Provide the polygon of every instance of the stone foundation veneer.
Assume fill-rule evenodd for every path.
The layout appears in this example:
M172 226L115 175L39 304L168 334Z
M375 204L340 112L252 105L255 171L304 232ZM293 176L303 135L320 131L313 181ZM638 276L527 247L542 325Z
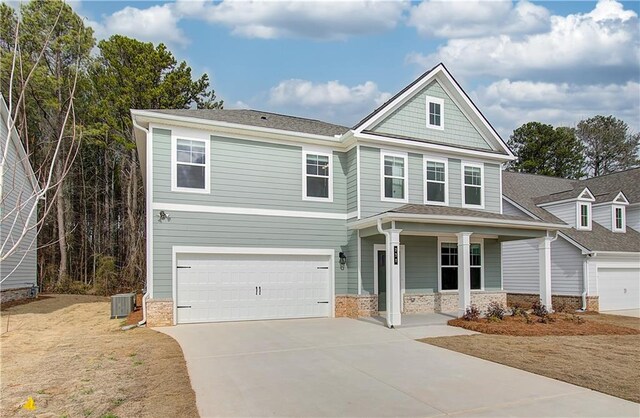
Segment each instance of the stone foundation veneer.
M146 318L148 327L152 327L173 326L173 303L172 299L148 299L146 302Z
M562 305L568 310L578 310L582 309L582 296L562 295L552 295L552 308L562 306ZM539 300L539 294L523 294L507 293L507 304L511 307L517 304L526 309L530 308L534 302ZM599 311L599 300L598 296L587 296L587 311Z
M457 312L458 308L458 292L452 292L450 293L428 293L422 294L404 293L404 305L403 314L443 312ZM485 311L491 302L497 302L507 307L507 297L505 292L501 291L471 291L471 304L476 306L481 311Z
M0 293L0 303L2 303L19 300L30 298L31 292L32 287L26 287L22 288L18 288L2 290Z

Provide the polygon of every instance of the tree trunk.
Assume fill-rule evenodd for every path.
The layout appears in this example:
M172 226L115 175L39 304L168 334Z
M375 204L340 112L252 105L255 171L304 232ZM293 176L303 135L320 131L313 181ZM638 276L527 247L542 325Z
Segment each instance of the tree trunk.
M58 230L58 241L60 254L58 280L58 285L68 276L67 257L67 246L65 220L65 206L62 183L59 183L56 195L57 228ZM54 162L55 166L55 176L56 182L62 182L62 166L61 168L62 161Z

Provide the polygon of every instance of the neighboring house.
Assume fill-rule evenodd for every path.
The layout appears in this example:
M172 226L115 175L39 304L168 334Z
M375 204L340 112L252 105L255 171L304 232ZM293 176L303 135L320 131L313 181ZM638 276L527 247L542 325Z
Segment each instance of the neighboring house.
M519 216L527 215L536 220L550 222L563 221L572 228L558 232L558 238L551 245L551 289L554 304L563 303L570 308L606 311L640 308L640 216L640 168L629 170L578 181L521 173L503 172L504 213ZM528 256L537 251L537 242L529 240L503 244L503 271L504 289L509 292L509 302L527 303L538 297L538 258Z
M37 233L36 229L37 215L37 199L40 188L24 148L15 128L9 130L9 126L12 124L8 109L3 97L0 97L0 232L0 255L7 256L5 260L0 260L0 300L3 302L25 298L36 295L37 265L36 255L37 247Z
M506 293L502 290L501 242L534 238L541 242L541 289L550 288L550 243L558 229L568 228L561 220L534 220L527 216L502 214L501 165L514 159L511 151L441 63L414 81L352 128L312 120L251 110L131 110L147 195L147 273L146 316L149 326L196 322L311 317L385 315L388 326L400 325L402 313L462 311L473 303L483 308L491 301L506 303ZM543 292L543 301L552 296Z

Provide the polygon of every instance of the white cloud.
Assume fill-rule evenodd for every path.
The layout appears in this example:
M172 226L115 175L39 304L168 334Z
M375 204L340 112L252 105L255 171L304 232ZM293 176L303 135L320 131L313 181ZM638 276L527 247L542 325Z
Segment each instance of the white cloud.
M634 131L640 131L638 116L640 112L640 83L631 81L621 84L591 85L580 85L568 83L555 83L524 81L511 81L503 79L486 86L476 89L472 94L473 99L506 140L513 130L528 121L537 121L554 125L575 126L580 120L597 115L613 115L627 122Z
M175 10L183 16L202 19L212 23L225 25L230 28L234 35L251 38L264 38L269 39L289 37L297 37L324 40L344 39L350 36L377 33L392 29L396 27L409 3L405 1L382 1L360 0L332 2L315 1L224 1L217 3L207 0L190 1L184 0L176 3Z
M281 82L270 90L268 103L281 111L289 110L293 114L299 114L303 113L308 116L332 122L350 125L354 123L390 98L391 94L380 91L376 83L370 81L354 86L348 86L336 81L331 81L324 83L315 83L310 81L297 79L289 79Z
M488 1L478 0L458 1L426 0L411 9L407 25L415 27L421 35L448 38L461 38L483 36L495 34L519 34L539 32L549 28L549 13L547 9L524 0L515 4L510 0Z
M444 62L457 74L464 76L488 76L518 78L534 78L540 80L555 80L589 82L621 82L636 77L640 69L640 36L637 13L623 9L621 4L614 1L600 1L591 13L562 16L552 16L550 31L515 38L507 34L474 38L451 39L435 52L427 55L412 53L406 59L423 67L429 67L438 62Z
M140 9L128 6L106 17L100 22L89 20L87 23L95 29L97 38L106 38L114 34L119 34L155 43L162 42L172 45L184 46L189 42L186 36L178 26L180 19L179 15L176 13L172 4L165 4L163 5L157 5L144 9Z

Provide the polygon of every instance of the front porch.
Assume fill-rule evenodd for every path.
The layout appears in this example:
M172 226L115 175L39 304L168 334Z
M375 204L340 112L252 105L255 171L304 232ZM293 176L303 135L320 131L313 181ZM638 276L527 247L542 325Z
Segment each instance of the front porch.
M445 215L446 223L442 217L389 212L376 217L355 222L349 226L358 231L358 295L336 295L336 315L356 317L383 315L388 326L395 327L403 323L403 315L421 313L455 312L457 316L462 316L467 308L473 305L484 311L492 301L507 306L506 293L502 290L501 249L502 242L513 240L538 238L540 242L538 253L530 255L540 259L540 293L542 303L551 308L550 279L550 244L555 238L555 233L562 225L549 224L503 215L480 212L480 217ZM461 212L477 215L478 211L456 209Z

